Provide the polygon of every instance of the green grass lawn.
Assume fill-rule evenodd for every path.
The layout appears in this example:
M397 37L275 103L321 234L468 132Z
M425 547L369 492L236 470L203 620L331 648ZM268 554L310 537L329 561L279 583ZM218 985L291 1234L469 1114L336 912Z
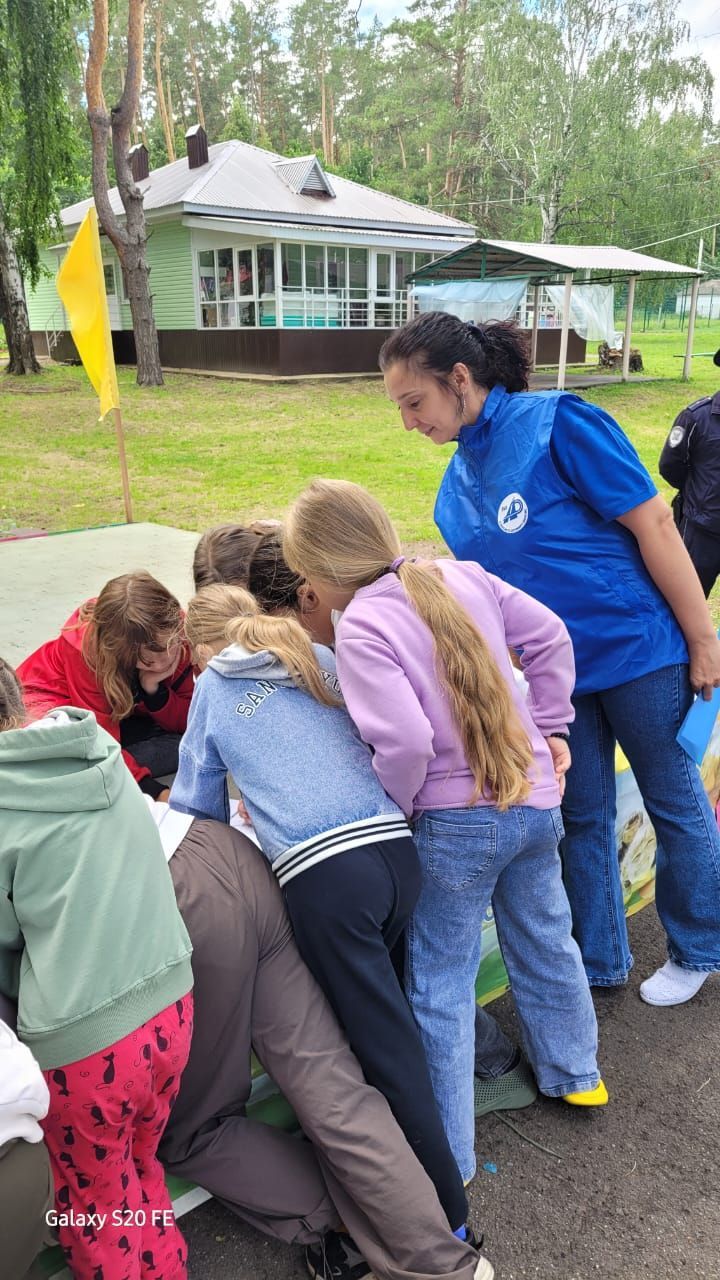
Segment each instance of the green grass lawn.
M434 540L433 500L451 450L437 448L402 430L396 409L385 399L381 381L313 382L286 384L257 383L168 374L164 389L140 390L135 386L131 369L118 370L136 519L200 530L219 521L281 515L307 479L317 475L352 478L372 489L389 508L405 539L413 543ZM97 423L97 401L81 368L54 366L35 379L0 378L0 437L2 441L2 484L0 494L0 529L32 526L57 532L124 520L113 422ZM616 384L583 393L614 415L627 431L655 479L662 442L677 412L688 402L720 387L720 373L708 358L695 361L690 385L680 381L685 335L671 330L635 334L632 344L641 348L648 375L673 379L649 384ZM711 351L720 345L720 323L697 329L695 351Z

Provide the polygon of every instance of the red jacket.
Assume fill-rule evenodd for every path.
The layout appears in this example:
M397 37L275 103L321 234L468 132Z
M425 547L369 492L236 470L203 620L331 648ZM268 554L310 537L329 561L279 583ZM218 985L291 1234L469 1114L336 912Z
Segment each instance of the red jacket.
M94 674L83 657L82 645L88 622L80 622L77 609L68 620L58 637L45 643L18 666L17 674L23 688L25 704L32 719L40 718L54 707L69 705L93 711L100 725L120 742L120 723L112 717L110 705ZM167 732L181 733L185 731L194 682L189 649L183 645L177 667L169 683L162 682L156 695L148 697L140 689L140 698L136 701L133 714L146 715ZM123 758L137 781L150 776L150 770L140 765L128 751L122 750ZM168 694L159 708L154 705L161 698L161 690Z

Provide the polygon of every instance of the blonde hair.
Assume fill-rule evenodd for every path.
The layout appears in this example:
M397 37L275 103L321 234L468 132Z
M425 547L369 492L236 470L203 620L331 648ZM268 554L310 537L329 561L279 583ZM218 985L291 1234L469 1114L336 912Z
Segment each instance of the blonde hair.
M26 720L26 713L24 705L21 685L14 670L4 659L0 658L0 732L19 728L23 726Z
M168 650L182 639L183 622L181 608L176 598L148 572L141 571L112 578L103 588L95 601L88 602L79 612L80 622L88 622L82 644L83 657L95 676L110 706L113 720L118 721L130 715L134 705L133 683L140 650L143 646L155 646L159 636L167 636Z
M473 803L487 789L499 809L522 803L531 791L527 774L533 758L530 743L507 684L487 643L470 616L445 585L439 570L434 564L418 564L405 560L395 569L410 603L433 635L437 675L448 694L453 716L475 784ZM316 480L303 492L291 508L283 527L283 549L288 566L311 581L319 580L353 592L380 578L402 554L398 534L382 505L360 486L346 481Z
M185 632L192 649L197 650L202 646L213 648L236 642L252 653L268 650L284 665L294 683L308 692L319 702L327 706L339 706L338 700L327 688L310 638L298 621L288 616L271 616L263 613L254 597L245 588L223 584L213 584L199 590L188 605L185 622Z

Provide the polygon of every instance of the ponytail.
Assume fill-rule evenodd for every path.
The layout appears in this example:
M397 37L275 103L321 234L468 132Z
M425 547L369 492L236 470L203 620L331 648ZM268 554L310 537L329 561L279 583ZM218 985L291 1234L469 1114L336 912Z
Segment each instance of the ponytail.
M455 725L461 736L466 759L475 781L472 804L487 790L500 810L523 803L531 791L527 775L533 758L528 736L522 725L507 684L485 639L467 612L446 587L436 566L431 564L420 566L406 560L397 568L397 574L415 611L431 632L435 646L437 674L448 695Z
M511 692L485 640L468 613L447 588L436 565L419 565L402 558L397 532L382 506L363 488L345 481L316 480L301 494L289 512L282 533L286 561L298 574L355 592L388 572L396 572L412 607L429 630L434 641L437 676L448 694L453 716L475 784L472 803L487 790L500 810L523 802L531 791L527 774L533 759L530 743L512 699Z
M13 669L4 659L0 658L0 732L15 729L22 727L26 720L26 713L23 700L21 685Z
M326 686L311 640L298 621L288 616L270 616L262 613L258 603L250 593L243 588L222 584L213 584L201 589L188 604L185 623L186 636L192 648L197 649L203 645L213 647L236 643L252 653L269 651L285 666L294 684L308 692L319 702L327 706L338 706L339 702Z
M465 364L477 385L489 389L499 384L511 392L527 391L531 362L526 337L513 322L493 322L479 325L462 321L456 316L443 312L425 312L392 333L385 341L379 353L379 367L384 372L398 362L406 362L414 368L431 376L444 387L449 387L449 377L457 363Z

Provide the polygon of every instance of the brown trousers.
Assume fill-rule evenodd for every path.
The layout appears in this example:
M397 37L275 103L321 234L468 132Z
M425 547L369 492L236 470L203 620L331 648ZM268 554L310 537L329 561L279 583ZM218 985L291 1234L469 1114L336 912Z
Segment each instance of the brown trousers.
M52 1239L45 1215L54 1206L54 1192L47 1149L44 1142L32 1143L19 1139L0 1146L0 1274L14 1280L28 1279L43 1274L34 1266L34 1261L41 1248Z
M342 1221L377 1276L384 1280L472 1279L478 1259L473 1250L453 1236L430 1181L410 1149L383 1097L366 1082L327 1002L297 952L276 880L261 854L239 832L214 822L196 820L169 863L178 903L193 944L195 1030L188 1066L159 1152L168 1170L202 1185L241 1218L267 1234L293 1244L310 1243ZM294 1109L308 1142L246 1117L245 1108L251 1089L251 1049Z

